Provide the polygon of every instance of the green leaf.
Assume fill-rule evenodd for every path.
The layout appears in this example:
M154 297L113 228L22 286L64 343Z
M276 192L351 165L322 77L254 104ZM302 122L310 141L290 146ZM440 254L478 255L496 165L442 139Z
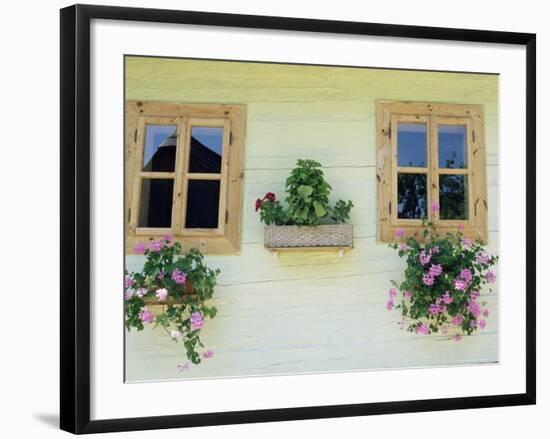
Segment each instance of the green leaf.
M298 194L303 198L307 197L311 195L313 191L313 187L312 187L308 185L300 185L297 190Z
M298 209L296 212L296 217L302 219L306 219L308 215L308 211L307 208L302 208L304 209Z
M316 215L320 217L324 217L327 213L326 209L324 207L320 202L316 201L314 201L313 204L315 211Z

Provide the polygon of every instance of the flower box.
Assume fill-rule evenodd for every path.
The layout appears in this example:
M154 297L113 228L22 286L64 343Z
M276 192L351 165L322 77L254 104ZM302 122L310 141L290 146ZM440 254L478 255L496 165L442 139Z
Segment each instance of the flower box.
M264 246L269 249L294 248L313 248L317 247L322 248L332 247L339 248L353 248L353 226L349 224L328 224L330 225L308 226L297 226L293 225L287 226L269 225L264 228Z
M145 305L149 305L153 306L158 305L180 304L184 303L184 297L189 297L193 300L197 298L194 289L193 282L189 279L185 282L186 291L180 299L176 298L172 296L168 297L166 301L160 301L155 296L151 297L147 296L143 298Z

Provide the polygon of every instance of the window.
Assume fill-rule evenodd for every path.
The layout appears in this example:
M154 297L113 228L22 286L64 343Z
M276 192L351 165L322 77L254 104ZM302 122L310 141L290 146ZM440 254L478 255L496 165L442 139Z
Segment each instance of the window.
M126 251L133 254L136 243L158 238L170 233L185 249L197 248L204 253L226 254L239 252L243 170L245 110L243 106L204 104L175 104L167 103L126 101L126 114L125 210L126 214Z
M394 241L396 229L403 228L408 236L420 231L423 219L432 221L440 233L455 229L461 224L464 228L464 236L487 240L487 191L482 106L469 105L378 101L376 110L377 130L378 240L384 242Z

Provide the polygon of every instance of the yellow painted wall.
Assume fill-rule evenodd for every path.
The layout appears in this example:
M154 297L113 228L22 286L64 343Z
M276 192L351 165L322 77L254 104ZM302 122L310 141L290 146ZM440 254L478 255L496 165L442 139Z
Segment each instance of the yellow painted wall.
M204 342L217 353L213 359L179 374L176 367L185 355L160 331L131 332L127 338L127 379L134 380L229 375L245 375L488 362L497 361L498 325L497 292L486 297L493 311L486 331L458 342L439 342L432 337L418 337L397 329L398 314L384 309L390 279L398 279L403 265L396 254L384 245L376 244L375 99L481 104L485 108L490 244L492 252L498 251L498 76L484 75L228 62L130 57L126 59L126 99L192 103L230 103L247 105L247 115L242 243L241 256L207 256L208 263L222 270L215 301L220 314L204 328ZM328 180L333 187L332 198L352 199L355 205L351 219L354 229L355 249L343 259L324 254L303 254L283 255L276 261L263 247L263 227L254 211L254 200L269 191L283 195L284 180L298 158L311 158L322 162ZM138 270L143 262L141 256L127 256L127 269Z

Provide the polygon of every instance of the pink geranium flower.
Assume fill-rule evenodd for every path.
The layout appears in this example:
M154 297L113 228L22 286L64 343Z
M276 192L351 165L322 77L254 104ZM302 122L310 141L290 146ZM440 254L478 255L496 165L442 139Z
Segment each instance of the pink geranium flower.
M448 305L452 303L453 303L454 299L451 296L449 292L450 291L445 291L444 295L442 296L442 300L444 304Z
M152 240L150 250L153 252L158 252L162 249L163 245L162 241L158 240Z
M432 276L440 276L443 271L442 266L439 264L432 264L429 269L429 274Z
M496 280L496 276L493 271L489 270L488 269L485 276L488 283L493 284Z
M187 362L177 365L179 372L183 372L185 370L189 369L190 362Z
M459 275L459 277L465 281L465 282L470 283L472 279L473 276L471 270L467 269L462 269Z
M482 319L480 320L479 321L479 326L481 330L485 329L487 324L486 322L487 321Z
M405 300L407 300L411 299L412 296L412 292L407 290L403 292L403 296Z
M126 275L125 278L125 288L129 288L133 286L134 281L132 277L128 275Z
M481 311L479 304L475 301L470 301L468 308L468 309L470 312L474 317L478 317L480 315Z
M434 202L431 203L431 208L432 212L438 212L440 211L440 207L438 203Z
M171 276L172 280L178 284L185 284L187 280L187 275L181 271L177 269L175 269L174 271L173 269Z
M136 290L136 296L140 298L144 297L147 293L148 292L146 288L140 288Z
M154 321L155 317L154 313L145 308L140 311L139 316L140 320L144 323L151 323Z
M427 324L423 323L421 324L416 326L415 331L418 334L428 335L429 333L429 328Z
M454 317L453 316L452 323L457 326L462 325L464 319L463 316L459 315L458 315Z
M481 264L485 265L489 263L490 257L486 252L480 251L476 254L476 262Z
M457 333L453 338L453 340L458 342L458 341L462 340L462 336L461 335Z
M467 283L463 280L461 279L455 279L454 284L455 289L460 291L464 291L467 287Z
M397 228L395 232L396 239L399 240L405 236L405 230L401 228Z
M386 309L388 310L392 310L394 307L394 303L392 299L391 298L389 299L388 300L386 304Z
M135 253L138 254L142 254L145 252L146 248L145 244L141 243L137 243L134 248Z
M429 274L430 273L425 273L422 278L422 282L427 286L432 286L434 283L434 277Z
M472 239L467 238L463 238L461 241L463 247L469 249L472 245L473 242Z
M419 260L421 264L421 265L425 265L429 263L431 258L431 253L429 253L427 254L423 249L419 254Z
M174 237L170 234L166 234L165 236L164 234L164 240L167 242L171 242L173 238Z
M429 313L432 315L436 315L440 313L441 311L442 310L440 305L436 304L430 304L429 307Z
M190 318L191 330L195 330L200 329L203 327L204 322L204 318L202 313L197 311L192 313Z
M396 288L391 288L389 291L389 297L392 299L396 297L397 296L397 292Z
M162 302L162 301L166 301L166 300L168 296L168 291L164 288L156 290L155 294L158 300Z
M212 350L208 350L204 352L203 351L202 357L206 359L211 358L214 356L214 352Z

